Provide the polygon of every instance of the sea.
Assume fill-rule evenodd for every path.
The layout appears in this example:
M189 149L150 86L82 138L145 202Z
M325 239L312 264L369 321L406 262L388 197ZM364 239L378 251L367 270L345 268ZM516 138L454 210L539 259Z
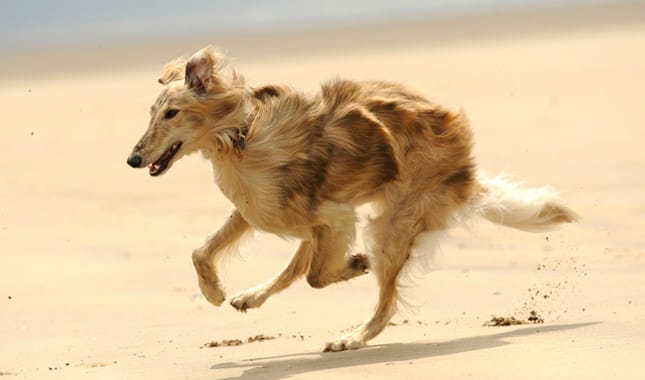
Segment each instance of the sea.
M208 1L184 0L2 0L3 9L0 13L0 54L44 48L79 47L99 43L116 43L131 41L189 37L203 32L220 33L227 36L260 33L281 29L315 28L424 17L429 19L464 14L489 13L526 9L616 3L616 0L388 0L215 0Z

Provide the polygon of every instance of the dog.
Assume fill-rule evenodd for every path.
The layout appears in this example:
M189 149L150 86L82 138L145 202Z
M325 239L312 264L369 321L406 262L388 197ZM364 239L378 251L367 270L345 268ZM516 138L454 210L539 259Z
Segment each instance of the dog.
M216 183L235 208L225 224L191 255L201 291L210 303L219 307L226 298L217 273L217 261L247 233L258 230L301 240L299 247L288 265L274 278L232 297L230 304L239 311L260 307L271 295L284 289L303 276L312 287L320 288L374 271L379 285L378 303L372 315L358 328L325 344L324 351L340 351L362 347L385 328L401 300L398 278L410 258L412 248L419 234L442 231L466 217L480 216L495 223L527 231L545 230L578 219L576 213L564 205L550 188L525 189L501 177L489 178L478 171L472 154L473 136L465 113L450 111L403 85L381 81L357 81L337 79L324 83L318 93L306 94L288 86L274 85L253 88L230 66L224 54L210 47L200 50L187 60L180 58L165 64L159 81L164 87L150 110L151 118L148 128L126 161L133 168L148 167L150 176L163 175L180 157L199 151L212 164ZM356 206L372 203L375 215L368 223L369 255L348 252L355 239Z

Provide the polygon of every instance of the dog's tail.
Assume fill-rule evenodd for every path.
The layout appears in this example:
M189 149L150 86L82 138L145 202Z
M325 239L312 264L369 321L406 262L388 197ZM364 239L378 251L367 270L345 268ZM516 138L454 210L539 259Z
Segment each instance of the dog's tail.
M536 232L552 229L562 223L570 223L578 220L579 216L572 210L564 205L556 193L549 187L526 189L521 188L521 183L513 182L502 176L490 178L479 172L478 179L480 190L475 198L474 207L475 213L494 223L526 231Z

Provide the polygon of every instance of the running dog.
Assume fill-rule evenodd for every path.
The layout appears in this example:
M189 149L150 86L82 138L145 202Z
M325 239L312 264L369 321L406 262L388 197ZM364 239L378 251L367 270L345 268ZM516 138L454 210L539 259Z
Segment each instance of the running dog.
M382 81L357 81L337 79L323 84L317 94L306 94L287 86L275 85L253 88L230 66L222 52L206 47L187 60L177 59L165 65L158 81L164 86L150 111L151 119L147 130L126 161L133 168L149 167L149 175L160 176L184 155L199 151L212 163L216 184L236 208L224 225L192 254L201 292L209 302L219 307L226 298L217 273L217 261L245 235L255 229L301 240L299 247L288 265L274 278L234 296L229 303L239 311L260 307L271 295L284 289L303 275L312 287L320 288L373 271L378 279L379 299L373 315L355 330L326 343L323 351L339 351L360 348L382 331L394 313L400 298L398 278L410 256L415 240L420 234L442 231L467 216L481 216L495 223L528 231L542 230L576 220L577 216L548 188L526 189L499 177L490 179L478 172L472 154L472 133L465 114L448 110L405 86ZM368 227L370 260L365 254L347 252L355 239L356 207L371 202L376 216L370 219Z

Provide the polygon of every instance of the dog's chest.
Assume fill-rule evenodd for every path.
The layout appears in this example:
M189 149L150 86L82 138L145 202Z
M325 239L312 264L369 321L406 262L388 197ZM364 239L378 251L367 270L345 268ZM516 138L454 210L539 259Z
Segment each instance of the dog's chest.
M257 229L280 235L305 238L311 229L295 218L291 210L280 206L280 191L275 177L268 171L242 169L235 167L217 165L215 174L216 182L222 192L235 206L247 222Z

